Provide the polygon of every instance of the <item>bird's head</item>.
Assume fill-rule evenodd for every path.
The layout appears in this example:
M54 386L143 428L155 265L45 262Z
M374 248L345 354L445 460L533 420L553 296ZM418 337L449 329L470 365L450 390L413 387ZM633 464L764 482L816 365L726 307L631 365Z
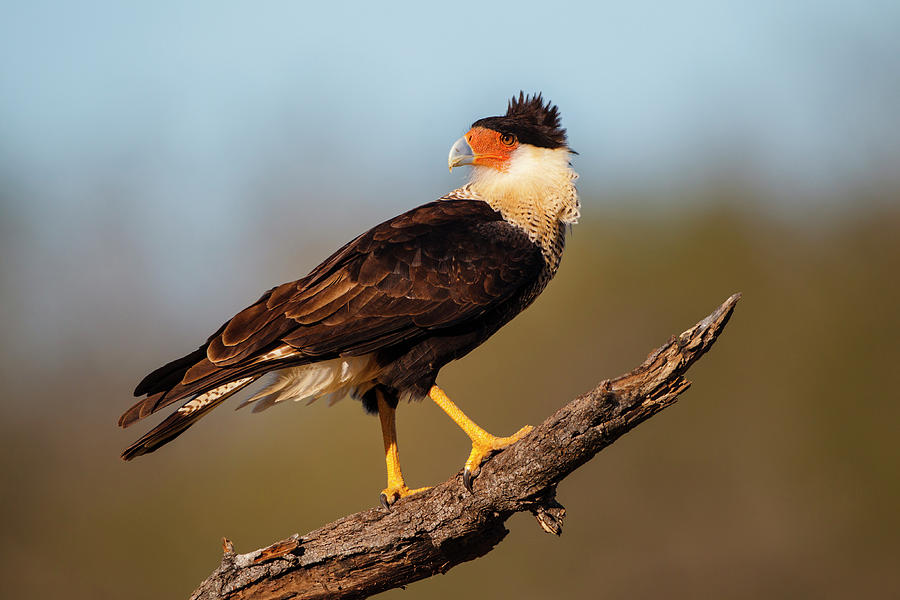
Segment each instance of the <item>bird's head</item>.
M448 160L449 168L466 165L473 166L470 184L472 190L514 220L532 219L536 211L553 217L547 227L553 229L557 220L570 223L577 221L579 210L578 201L572 182L577 176L569 165L570 155L575 153L568 147L566 132L561 126L558 108L549 102L545 103L540 93L528 96L521 92L510 100L506 115L483 118L473 123L469 131L452 146ZM524 215L518 219L515 214Z
M508 173L520 158L537 153L553 156L557 155L568 161L570 151L567 145L566 132L561 126L558 108L547 101L545 105L541 94L529 95L522 93L510 99L506 115L482 118L473 123L469 131L452 146L448 160L449 168L466 165Z

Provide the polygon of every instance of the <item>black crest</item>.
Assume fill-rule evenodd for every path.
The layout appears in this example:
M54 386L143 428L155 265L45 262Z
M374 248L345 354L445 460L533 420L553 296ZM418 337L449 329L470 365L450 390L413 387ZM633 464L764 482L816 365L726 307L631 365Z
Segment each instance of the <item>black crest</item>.
M541 94L527 95L520 91L518 97L514 96L509 102L506 115L502 116L489 117L478 120L472 126L480 126L507 134L514 134L521 142L541 147L552 148L558 148L566 146L567 142L565 129L560 126L560 117L558 108L549 102L545 104Z

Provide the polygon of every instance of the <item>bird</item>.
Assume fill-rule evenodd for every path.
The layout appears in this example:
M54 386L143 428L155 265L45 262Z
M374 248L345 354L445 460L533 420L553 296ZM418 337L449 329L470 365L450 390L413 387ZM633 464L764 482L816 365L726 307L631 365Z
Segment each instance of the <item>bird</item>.
M219 405L263 376L271 381L237 408L253 404L255 413L288 400L352 397L360 401L365 410L380 417L388 481L379 498L384 507L427 488L409 489L400 468L394 413L401 401L431 399L467 434L473 446L463 468L463 484L470 492L486 458L521 439L533 429L529 425L506 437L494 436L475 424L435 382L442 367L474 350L535 300L559 269L567 233L581 214L572 157L558 107L537 94L520 92L509 100L505 114L478 119L449 149L448 168L471 167L466 183L441 197L381 223L347 243L301 279L268 289L257 301L228 320L196 350L151 372L138 383L133 395L142 398L122 415L117 423L124 428L177 402L182 405L121 453L125 461L154 451L170 442Z

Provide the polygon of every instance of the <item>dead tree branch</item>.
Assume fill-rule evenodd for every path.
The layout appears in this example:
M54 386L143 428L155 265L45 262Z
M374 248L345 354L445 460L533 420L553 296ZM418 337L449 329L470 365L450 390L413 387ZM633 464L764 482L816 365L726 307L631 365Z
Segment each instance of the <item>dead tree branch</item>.
M463 486L461 472L438 486L398 501L390 510L375 508L345 517L301 537L296 535L249 554L236 554L227 539L222 563L191 596L191 600L248 599L339 599L362 598L444 572L458 564L485 555L507 535L504 523L514 512L531 511L545 530L559 535L566 510L555 499L556 484L632 428L673 403L691 384L683 377L688 368L711 347L729 319L741 295L735 294L701 322L652 352L641 365L629 373L600 383L595 389L569 402L517 443L485 462L472 495Z

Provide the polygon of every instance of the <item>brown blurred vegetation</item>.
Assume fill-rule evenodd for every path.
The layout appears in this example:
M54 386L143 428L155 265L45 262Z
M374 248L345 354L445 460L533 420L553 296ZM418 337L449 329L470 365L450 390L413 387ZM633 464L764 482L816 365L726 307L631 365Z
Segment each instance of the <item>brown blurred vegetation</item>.
M691 325L736 290L745 295L721 341L690 373L695 386L676 405L640 427L567 479L558 492L570 515L562 538L544 535L529 516L513 517L507 540L486 557L383 598L455 598L464 593L495 594L500 598L762 598L886 597L900 590L900 453L897 436L900 417L894 370L900 358L900 210L895 202L877 202L825 216L813 206L789 217L755 209L760 200L733 190L718 190L686 209L635 210L586 197L587 221L576 227L560 273L540 301L468 358L445 369L440 382L477 421L498 434L540 421L571 397L638 364L653 347ZM233 539L239 553L375 505L385 477L378 424L354 402L282 406L259 415L221 409L158 453L125 465L117 454L147 426L121 431L114 426L137 379L160 362L189 349L168 340L200 340L241 302L195 323L164 323L146 299L127 306L102 306L112 320L89 324L101 353L82 354L72 339L64 360L16 356L4 387L0 562L6 598L185 598L219 561L221 535ZM398 425L404 470L412 487L442 481L459 469L468 451L464 436L432 404L401 406ZM196 314L204 305L199 295L187 294L179 301ZM258 269L247 282L248 289L274 284ZM6 343L3 352L15 356L15 344ZM323 246L302 263L325 255Z

